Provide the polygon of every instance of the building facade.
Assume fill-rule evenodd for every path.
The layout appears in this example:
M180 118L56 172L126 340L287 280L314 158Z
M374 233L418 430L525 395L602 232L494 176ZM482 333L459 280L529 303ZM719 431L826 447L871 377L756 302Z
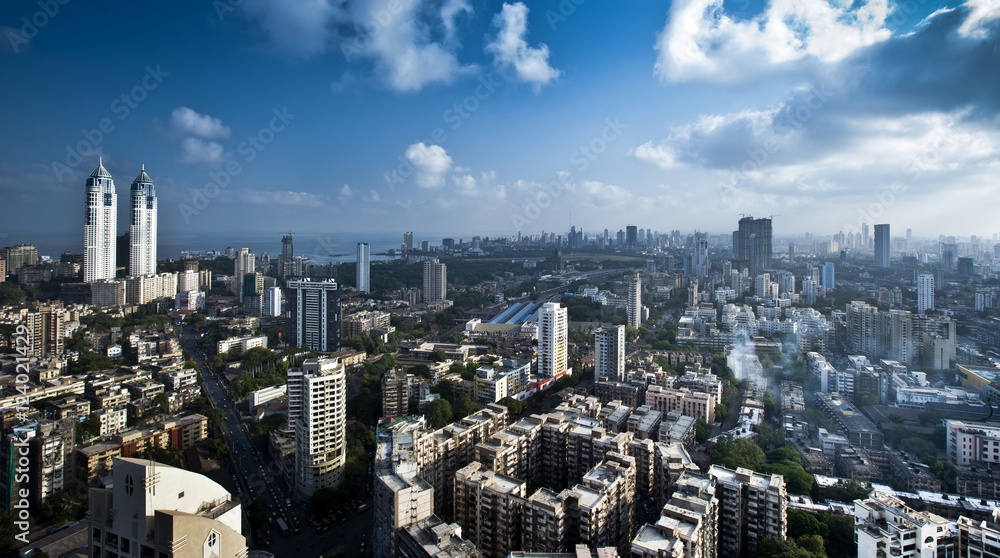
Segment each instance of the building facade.
M446 264L440 262L435 257L424 262L423 267L423 301L427 303L445 300L447 295L447 271Z
M129 259L129 276L135 276L153 274L157 272L156 264L157 260L157 199L153 183L143 168L131 185L129 242L130 246Z
M288 327L289 341L299 347L305 347L318 352L335 352L339 349L341 337L340 308L340 292L336 280L314 281L305 279L287 282L289 297L287 306L290 317Z
M368 243L357 243L356 287L358 291L366 292L370 292L370 247Z
M112 177L99 160L99 164L86 181L86 205L84 239L84 281L88 283L103 279L114 279L116 275L117 209L117 195Z
M538 375L540 379L558 377L567 371L568 326L568 310L559 304L550 302L542 305L538 312Z
M620 382L624 380L625 374L625 326L619 325L595 330L595 381L603 381Z
M300 493L310 497L321 488L335 488L343 481L346 458L345 424L346 420L346 367L336 358L322 357L317 359L307 359L301 368L293 368L288 371L289 396L288 424L295 430L295 488Z

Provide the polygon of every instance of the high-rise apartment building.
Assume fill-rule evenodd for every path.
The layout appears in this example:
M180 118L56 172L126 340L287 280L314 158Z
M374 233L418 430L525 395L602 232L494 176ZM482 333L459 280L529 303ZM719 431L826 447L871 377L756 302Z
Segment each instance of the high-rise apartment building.
M307 359L301 368L293 368L288 370L289 425L295 430L295 487L298 492L310 497L319 489L337 487L343 479L346 456L345 424L346 418L346 366L337 358L321 357L316 359Z
M714 558L718 555L717 538L719 515L719 502L716 496L715 480L708 476L685 471L677 480L673 495L661 510L659 520L654 524L645 524L632 541L630 555L635 558L662 558L666 556L677 556L685 558Z
M242 512L239 500L235 499L221 486L204 475L143 459L115 457L112 474L113 482L108 488L90 488L88 520L90 537L89 556L98 557L129 556L167 558L245 558L248 552L245 538L242 533Z
M925 273L918 276L918 304L917 302L918 313L923 314L930 310L934 310L934 294L935 290L934 275Z
M710 267L710 263L708 257L708 239L706 233L696 233L695 238L695 244L693 256L693 275L700 277L706 277Z
M425 303L444 301L447 294L447 273L446 264L440 263L438 259L433 258L425 261L423 265L423 299Z
M56 493L72 486L76 479L73 455L75 448L75 418L69 418L55 421L47 420L27 422L13 427L4 434L0 448L0 511L12 512L14 503L27 498L30 511L40 513L44 504Z
M628 324L635 328L641 327L642 319L642 288L640 276L637 274L633 274L627 277L627 284L628 286L626 307Z
M16 245L3 248L2 258L6 263L4 275L16 275L19 268L25 266L35 266L38 262L38 251L36 246L32 245Z
M370 247L368 243L357 243L357 250L356 279L356 287L358 291L366 292L370 292Z
M129 242L130 246L129 259L129 275L134 276L152 274L156 274L157 250L157 199L154 186L143 165L142 169L131 185Z
M567 371L568 323L568 310L559 304L550 302L542 305L538 312L538 375L540 379L558 377Z
M521 519L527 488L524 481L498 474L478 462L474 461L456 472L454 482L454 521L461 526L463 537L473 543L482 553L483 558L506 558L514 551L522 549Z
M877 331L878 308L861 301L854 301L846 307L846 322L848 350L852 353L877 356L879 347Z
M883 268L890 268L890 251L891 247L890 224L876 224L874 227L874 263L876 267Z
M23 356L34 357L58 356L62 355L64 346L66 315L61 303L40 305L25 315L24 324L27 330L27 353Z
M286 306L289 314L288 330L289 342L298 346L321 352L334 352L339 350L341 336L340 293L336 280L315 281L304 279L287 282L289 298Z
M84 281L89 283L102 279L114 279L116 274L117 210L117 197L112 177L99 159L99 164L86 181L86 204L84 242Z
M832 262L828 262L823 265L822 272L822 286L827 289L831 289L835 288L835 264Z
M279 268L278 273L283 279L295 275L294 263L295 261L294 257L293 238L290 232L289 234L282 237L282 252L279 261Z
M719 499L718 530L718 556L745 556L766 538L785 538L787 525L787 509L788 497L783 476L778 474L770 475L760 474L748 469L739 468L735 471L713 464L707 474L716 481L716 495Z
M596 381L624 381L625 373L625 326L619 325L595 330L595 375Z
M243 299L243 287L244 275L255 272L255 258L253 253L249 249L244 247L239 249L234 258L234 272L233 276L234 286L234 294L239 294L241 303Z
M750 215L739 220L738 230L733 232L733 249L734 259L740 268L748 268L750 277L755 277L770 268L772 251L772 220L768 218L753 219Z
M413 252L413 232L405 232L404 235L404 242L403 247L406 252Z

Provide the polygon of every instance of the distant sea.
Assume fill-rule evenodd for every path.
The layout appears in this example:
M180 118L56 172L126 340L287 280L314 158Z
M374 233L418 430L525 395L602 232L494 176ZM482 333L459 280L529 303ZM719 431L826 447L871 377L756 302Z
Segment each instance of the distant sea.
M391 249L399 249L403 242L403 234L367 233L303 233L293 235L293 251L295 256L305 256L318 264L352 262L356 261L356 245L361 242L367 242L370 246L371 260L393 259L391 256L380 255ZM223 254L228 246L236 250L245 247L258 256L265 252L274 260L282 251L281 238L288 233L276 232L271 233L250 232L246 233L216 233L173 235L161 235L158 242L158 259L180 259L183 251L194 257L213 251ZM63 252L81 253L83 249L82 238L69 235L34 235L23 238L14 238L12 234L2 245L29 243L36 245L40 256L49 256L56 261Z

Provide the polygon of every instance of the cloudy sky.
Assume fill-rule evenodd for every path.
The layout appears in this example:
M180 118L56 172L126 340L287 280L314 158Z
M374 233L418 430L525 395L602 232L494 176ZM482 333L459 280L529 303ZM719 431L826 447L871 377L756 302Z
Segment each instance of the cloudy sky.
M526 3L473 0L241 0L89 3L71 0L4 2L0 10L0 184L1 234L76 233L82 228L84 180L102 156L118 187L124 223L127 188L144 163L160 194L160 233L268 230L509 234L568 230L571 223L591 232L634 224L659 230L732 231L740 214L775 215L775 233L833 233L866 222L888 222L921 234L991 235L1000 229L997 186L1000 173L1000 0L958 2L809 0L547 1Z

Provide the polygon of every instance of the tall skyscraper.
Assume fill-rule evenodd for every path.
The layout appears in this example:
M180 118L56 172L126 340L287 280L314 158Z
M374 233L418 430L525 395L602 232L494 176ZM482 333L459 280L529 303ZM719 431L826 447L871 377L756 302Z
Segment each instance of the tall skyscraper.
M693 269L694 275L701 277L705 277L710 267L710 263L708 257L708 239L706 233L696 233L695 238L695 244L693 258Z
M912 229L907 227L906 232L906 247L908 250L912 248Z
M116 274L117 203L117 197L112 177L99 158L99 165L86 181L86 207L84 241L84 281L89 283L103 279L114 279Z
M918 277L918 313L922 314L929 310L934 310L934 298L935 284L933 274L920 274Z
M440 263L438 259L433 258L425 261L423 269L423 299L425 303L434 302L445 300L447 293L447 273L446 264Z
M404 235L404 247L405 251L409 252L413 251L413 232L405 232Z
M822 286L827 289L831 289L835 288L835 264L832 262L828 262L823 265L822 272Z
M625 326L620 325L595 330L595 377L597 381L624 381L625 369Z
M288 235L282 237L282 252L279 261L279 267L278 272L281 277L285 278L294 275L294 259L293 238L290 232Z
M631 225L626 225L626 245L630 247L635 247L638 241L637 239L638 235L637 226Z
M134 276L152 274L156 274L157 250L157 199L154 186L143 165L140 174L136 177L131 186L130 226L129 233L130 250L129 257L129 275Z
M568 320L568 311L558 303L544 303L538 313L538 378L551 378L563 374L567 368Z
M750 277L755 277L761 274L770 267L772 250L772 220L768 218L755 219L750 216L739 219L738 230L733 232L733 247L734 259L740 268L748 268Z
M870 242L869 223L862 223L862 238L863 248L866 249L870 246Z
M289 296L286 307L290 313L290 319L288 325L288 341L298 347L304 347L321 352L334 352L339 350L341 330L340 303L340 292L336 280L314 281L304 279L287 282Z
M641 280L638 274L632 274L627 277L628 286L627 299L627 318L628 324L635 328L640 327L642 320L642 310L641 295L642 293Z
M244 247L239 250L234 256L234 278L236 291L235 294L240 294L240 301L244 300L242 290L244 278L246 274L255 272L255 259L254 255L249 249Z
M242 510L239 500L234 499L221 485L201 474L144 459L115 457L112 472L113 483L107 488L91 488L89 496L88 531L90 538L89 556L142 556L173 557L190 556L228 558L246 557L248 551L245 537L242 533Z
M346 419L346 368L338 358L321 357L305 360L301 368L293 368L288 370L289 426L295 430L295 488L300 494L311 496L319 489L336 487L343 481L346 456L345 423Z
M370 290L370 247L368 243L357 243L356 283L357 290L368 293Z
M890 228L890 224L876 224L874 227L874 262L876 267L883 268L890 268L890 246L891 248Z

